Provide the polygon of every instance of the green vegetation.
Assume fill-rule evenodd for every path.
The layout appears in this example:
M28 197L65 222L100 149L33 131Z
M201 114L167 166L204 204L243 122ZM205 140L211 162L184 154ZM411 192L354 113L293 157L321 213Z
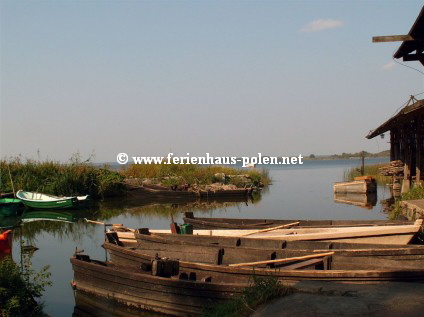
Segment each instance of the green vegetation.
M55 161L38 161L30 160L22 161L19 157L10 161L0 160L0 192L12 192L13 188L9 175L9 169L12 178L15 191L22 189L28 191L34 191L48 194L69 196L89 194L93 197L107 197L125 194L124 178L128 177L137 178L150 178L161 179L161 183L166 186L185 184L207 185L222 180L214 176L218 173L223 173L227 175L244 175L248 177L232 177L226 179L227 183L242 187L247 184L256 185L267 185L271 182L267 170L240 170L228 167L218 166L204 166L189 164L162 164L132 165L121 171L115 171L106 166L102 167L96 167L89 163L82 162L76 157L66 164Z
M393 209L390 214L390 219L397 219L402 213L401 201L406 200L413 200L424 199L424 186L415 184L407 193L401 194L401 196L396 199Z
M52 284L49 280L50 276L47 266L37 273L32 270L29 256L24 256L22 272L10 256L0 260L0 317L13 316L45 316L42 311L42 304L37 303L36 299L41 297L45 287Z
M220 178L215 177L215 174L222 173L226 175L248 175L251 183L256 186L260 184L268 185L271 181L267 170L262 170L252 169L248 170L244 169L243 170L222 166L204 166L193 164L135 164L131 165L121 172L125 177L140 178L167 178L162 184L165 185L173 185L192 184L205 185L221 181ZM246 184L242 178L232 177L228 179L227 183L242 186Z
M103 197L116 195L124 191L123 178L118 172L112 171L106 167L102 168L98 168L86 163L82 163L77 159L72 160L71 163L65 164L53 161L45 161L41 162L30 160L22 162L20 158L16 158L8 163L5 159L0 161L0 169L1 175L0 190L3 192L12 192L12 186L9 175L9 169L15 190L22 189L29 191L33 191L42 192L48 194L69 196L74 195L83 195L88 194L94 197Z
M242 295L217 305L212 310L208 310L203 313L203 317L219 317L223 316L230 317L238 317L249 316L258 306L278 297L289 295L290 289L281 285L276 277L268 276L270 277L261 277L253 276L251 286L245 289Z
M382 184L386 184L391 182L391 178L387 176L384 176L379 173L379 168L384 167L382 166L388 165L386 163L382 164L364 165L364 175L371 176L376 179L377 183ZM351 181L355 178L353 177L361 176L361 171L360 167L354 167L344 171L344 181Z

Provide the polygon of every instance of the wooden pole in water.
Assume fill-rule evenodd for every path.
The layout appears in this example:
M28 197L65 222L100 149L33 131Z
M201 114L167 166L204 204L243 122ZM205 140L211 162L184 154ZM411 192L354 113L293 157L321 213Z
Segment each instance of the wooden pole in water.
M7 164L9 177L11 182L12 189L15 199L16 197L16 195L13 182L11 175L9 164L8 162Z

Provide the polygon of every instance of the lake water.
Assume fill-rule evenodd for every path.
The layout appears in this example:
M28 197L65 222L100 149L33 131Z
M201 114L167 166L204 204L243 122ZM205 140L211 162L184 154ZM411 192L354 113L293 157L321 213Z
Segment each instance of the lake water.
M70 283L73 277L73 272L69 260L76 247L83 250L93 258L104 260L105 252L101 245L104 240L103 226L86 223L82 218L93 219L110 223L119 223L134 228L148 227L153 228L169 228L170 214L172 213L176 222L182 222L182 211L193 211L197 216L226 217L294 219L387 219L379 202L391 196L387 186L378 186L377 205L368 209L346 204L334 203L332 184L343 179L345 170L359 165L359 160L313 160L300 165L268 167L273 184L261 193L261 198L253 202L205 202L184 204L160 202L148 203L123 200L98 203L92 210L80 211L74 215L64 212L61 218L70 222L38 221L22 225L22 238L25 245L34 245L39 249L33 253L32 259L33 267L37 270L46 265L50 265L51 278L53 285L46 290L43 297L46 313L52 316L72 316L75 304L74 295ZM15 234L13 257L16 262L20 262L20 234ZM388 162L388 159L368 159L365 164Z

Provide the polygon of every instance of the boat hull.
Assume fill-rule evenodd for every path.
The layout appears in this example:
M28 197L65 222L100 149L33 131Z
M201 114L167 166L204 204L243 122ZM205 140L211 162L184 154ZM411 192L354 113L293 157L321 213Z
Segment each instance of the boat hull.
M235 237L253 238L260 239L270 239L286 241L332 241L352 243L363 243L386 244L404 245L410 243L415 236L422 227L423 220L418 220L412 225L399 225L377 226L344 227L328 228L302 228L280 229L264 232L258 232L258 230L245 229L235 230L193 230L194 235L212 236ZM153 233L171 233L171 230L149 230ZM128 236L131 238L133 234L129 232Z
M375 180L370 180L366 179L364 180L357 180L349 182L343 182L335 183L333 186L334 193L369 193L376 192L377 188L377 186Z
M315 267L315 269L290 269L290 266L285 266L271 268L261 267L237 267L226 265L185 261L180 260L180 271L187 272L195 272L200 275L208 275L217 278L230 280L233 279L242 282L250 279L252 275L263 277L269 276L273 276L282 281L317 280L330 281L355 281L359 282L396 281L413 281L424 280L424 271L422 268L424 261L422 257L417 260L394 259L375 258L372 256L355 256L338 255L325 258L320 262L305 263L306 268ZM140 267L140 265L150 263L155 256L154 254L149 254L144 250L135 250L131 247L127 248L107 242L103 245L111 257L111 261L117 265L128 267ZM403 270L399 264L395 265L399 261L406 263ZM166 252L162 251L160 256L167 256ZM239 259L243 259L242 255Z
M218 303L229 299L235 295L240 293L249 285L244 283L235 284L195 281L181 280L177 278L167 278L149 275L152 273L142 272L139 268L135 270L128 267L124 268L100 262L87 262L74 258L70 258L74 272L74 285L76 289L113 300L129 306L133 306L142 309L164 313L179 316L193 316L200 315L205 307L210 307Z
M75 196L69 197L61 197L39 193L31 192L26 192L19 190L16 195L22 202L26 207L34 209L40 209L44 210L55 209L73 209L77 208L88 200L88 196L83 196L79 197Z
M19 199L11 198L4 198L0 199L0 215L5 216L11 216L16 215L18 211L22 208L22 204L20 200Z
M186 224L192 224L194 228L199 229L259 229L270 228L282 225L297 223L296 227L338 227L357 226L396 225L413 224L413 221L387 220L288 220L266 219L251 219L229 218L208 218L194 217L193 212L186 212L183 219Z

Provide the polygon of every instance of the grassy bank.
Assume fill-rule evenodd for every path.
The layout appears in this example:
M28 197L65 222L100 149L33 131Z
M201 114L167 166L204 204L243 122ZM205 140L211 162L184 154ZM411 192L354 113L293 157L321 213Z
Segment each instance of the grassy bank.
M19 189L41 192L48 194L69 196L72 195L83 195L88 194L94 197L101 197L117 195L124 191L123 176L117 172L104 168L95 167L89 164L85 164L77 161L66 164L54 161L45 161L41 162L30 160L22 161L18 158L11 161L1 160L0 165L1 177L0 190L3 192L12 192L12 184L9 175L9 170L16 191Z
M380 168L387 165L387 163L382 163L384 164L380 164L366 165L364 167L364 175L371 176L376 179L377 183L382 184L386 184L391 182L391 178L386 176L381 175L379 172L379 168ZM344 172L344 181L351 181L355 178L353 177L361 176L361 168L359 167L354 167L349 169Z
M230 317L239 317L250 316L259 305L266 303L275 298L288 295L290 291L287 287L284 287L279 283L277 278L271 276L266 278L253 276L251 286L245 289L242 295L234 298L221 304L216 305L212 310L208 310L204 312L203 317L219 317L223 316Z
M271 181L267 170L247 169L239 169L222 166L206 166L191 164L137 164L135 165L131 165L121 172L125 177L140 178L147 178L166 179L162 183L165 185L175 185L190 184L205 185L221 181L221 177L217 177L214 175L222 173L228 176L239 175L247 175L250 183L257 186L258 184L269 185ZM245 179L238 177L227 178L227 183L242 186L246 183Z
M415 184L410 190L409 192L402 194L401 195L401 196L397 198L393 207L393 209L390 214L390 219L397 219L400 215L404 214L403 213L401 205L401 201L408 200L413 200L424 199L424 186Z

